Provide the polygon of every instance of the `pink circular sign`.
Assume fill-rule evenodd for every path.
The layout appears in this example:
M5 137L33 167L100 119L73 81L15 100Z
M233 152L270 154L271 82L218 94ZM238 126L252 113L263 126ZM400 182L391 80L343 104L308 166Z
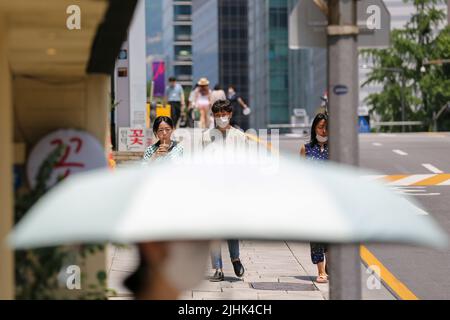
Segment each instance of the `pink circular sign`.
M27 177L31 187L35 188L37 175L42 164L57 147L64 144L66 147L59 161L55 166L50 178L47 182L48 187L53 186L58 180L80 172L107 167L107 162L104 149L97 139L88 133L81 131L70 129L62 129L53 132L47 135L36 144L32 150L28 159L27 166Z

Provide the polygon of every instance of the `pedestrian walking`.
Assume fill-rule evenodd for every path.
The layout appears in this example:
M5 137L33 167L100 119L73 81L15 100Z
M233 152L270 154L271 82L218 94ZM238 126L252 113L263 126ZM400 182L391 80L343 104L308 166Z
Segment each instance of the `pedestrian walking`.
M210 102L212 106L216 101L221 100L226 100L226 96L225 92L219 84L214 85L214 89L211 94L211 97Z
M198 87L195 91L195 99L194 97L195 106L200 112L200 128L209 128L210 121L209 120L209 115L211 103L211 94L212 92L209 87L209 82L207 78L202 78L197 82Z
M215 128L210 129L203 134L203 145L206 146L212 143L216 143L219 141L214 139L221 135L223 138L224 147L234 147L236 144L243 145L247 144L247 138L243 132L232 127L230 123L230 120L232 116L232 109L230 101L226 100L218 100L213 105L211 109L214 117ZM223 281L224 279L222 255L221 254L221 242L217 241L211 245L211 262L214 273L210 280L210 281L215 282ZM239 240L233 240L235 239L227 241L229 253L233 268L236 276L241 277L244 275L245 270L240 260Z
M249 128L248 121L248 114L250 113L250 109L244 101L240 95L238 95L233 85L228 86L228 99L231 103L233 110L233 116L231 120L231 125L246 132Z
M169 84L166 88L166 100L171 107L171 117L173 121L174 127L175 128L177 127L178 121L180 117L182 109L184 110L185 106L185 100L183 88L180 84L178 84L175 77L169 77Z
M302 145L300 151L301 156L307 159L315 161L326 161L329 159L328 136L328 132L327 128L328 124L328 116L324 113L318 113L313 121L311 129L311 135L309 143ZM327 253L328 249L326 244L320 243L310 243L311 260L313 264L317 265L318 273L316 280L317 283L328 283L327 264Z
M156 118L153 125L153 132L159 141L147 148L144 154L143 158L145 162L154 161L158 161L164 159L169 159L171 160L181 158L183 154L183 147L178 143L171 138L174 130L174 124L171 118L165 116L161 116Z
M187 127L192 128L194 128L195 121L199 121L200 117L198 109L197 110L195 104L195 100L196 88L197 90L198 86L196 83L189 95L188 100L187 121Z

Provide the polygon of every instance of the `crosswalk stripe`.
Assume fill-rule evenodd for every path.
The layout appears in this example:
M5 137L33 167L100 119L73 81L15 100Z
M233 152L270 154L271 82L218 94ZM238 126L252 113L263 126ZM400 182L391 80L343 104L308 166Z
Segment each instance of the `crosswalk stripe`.
M444 182L448 180L450 180L450 174L437 174L433 176L421 181L417 182L411 185L417 186L436 185L437 185Z
M395 182L388 183L389 186L393 185L400 186L408 186L415 185L415 183L417 183L421 181L429 178L434 175L430 174L420 174L418 175L410 175L403 178L399 180L393 181Z
M361 177L365 180L370 181L377 181L386 183L389 186L433 186L437 185L442 186L450 185L450 174L426 174L404 175L369 175Z
M401 180L409 176L407 175L389 175L387 176L383 176L380 180L391 183L396 181Z

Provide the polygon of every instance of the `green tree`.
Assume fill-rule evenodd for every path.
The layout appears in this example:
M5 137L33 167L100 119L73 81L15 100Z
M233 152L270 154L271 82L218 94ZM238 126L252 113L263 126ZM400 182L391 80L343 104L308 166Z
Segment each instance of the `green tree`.
M402 87L404 96L405 110L405 120L421 120L429 131L433 129L433 115L450 100L450 65L430 65L425 62L450 58L450 30L448 26L440 31L436 31L445 24L446 16L444 11L438 9L437 5L444 2L444 0L404 0L405 3L413 3L416 11L404 29L396 29L391 32L391 47L383 49L370 49L362 50L361 54L373 63L373 68L362 86L381 84L383 88L382 92L370 94L365 101L371 107L371 113L375 113L381 116L382 121L401 121L401 109ZM450 123L441 120L440 127L443 129L450 129Z

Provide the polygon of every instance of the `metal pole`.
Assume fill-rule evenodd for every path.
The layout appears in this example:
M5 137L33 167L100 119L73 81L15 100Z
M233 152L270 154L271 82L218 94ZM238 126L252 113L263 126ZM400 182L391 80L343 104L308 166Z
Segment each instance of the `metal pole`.
M349 165L357 166L359 157L358 146L357 117L358 95L358 66L357 37L358 29L356 25L357 16L357 0L329 0L329 21L327 30L328 36L328 80L330 112L330 122L329 126L330 136L330 160ZM339 300L361 299L361 265L359 251L359 245L331 245L329 249L330 293L330 299Z
M447 20L449 26L450 24L450 0L447 0L447 7L448 5L447 12Z
M405 122L405 94L404 89L405 91L405 79L403 69L401 73L400 71L401 78L402 76L401 85L401 99L402 117L402 122ZM403 124L402 129L403 134L405 131L405 127Z

